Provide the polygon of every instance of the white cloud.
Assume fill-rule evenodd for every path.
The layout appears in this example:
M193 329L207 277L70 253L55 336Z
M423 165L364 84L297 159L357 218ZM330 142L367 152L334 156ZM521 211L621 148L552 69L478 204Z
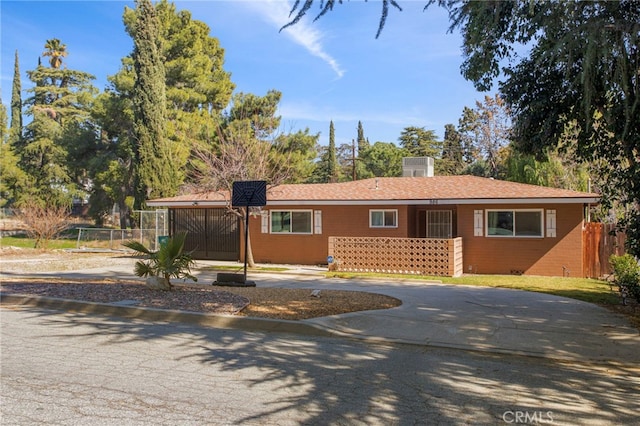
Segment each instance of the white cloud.
M322 35L317 26L313 26L303 19L294 25L281 31L290 38L297 44L305 48L310 54L319 58L329 65L339 78L343 76L345 71L341 67L337 60L325 51L322 41ZM291 10L291 5L289 1L279 0L265 0L261 1L248 1L243 3L264 17L266 21L279 30L291 20L289 14Z
M380 112L376 111L369 111L365 109L360 109L356 112L339 110L331 107L328 108L303 102L292 102L282 101L278 109L278 114L289 120L311 121L328 123L329 121L340 122L364 121L369 122L376 122L393 126L406 126L424 122L425 115L420 111L412 110L401 110Z

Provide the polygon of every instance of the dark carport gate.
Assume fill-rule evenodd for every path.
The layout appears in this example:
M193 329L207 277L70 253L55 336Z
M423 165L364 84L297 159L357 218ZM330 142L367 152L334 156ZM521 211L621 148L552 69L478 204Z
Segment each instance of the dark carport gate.
M169 209L171 233L187 232L185 251L193 251L194 259L211 260L228 260L237 261L239 257L240 246L239 223L239 218L223 208L210 209L206 208L200 208L188 209Z

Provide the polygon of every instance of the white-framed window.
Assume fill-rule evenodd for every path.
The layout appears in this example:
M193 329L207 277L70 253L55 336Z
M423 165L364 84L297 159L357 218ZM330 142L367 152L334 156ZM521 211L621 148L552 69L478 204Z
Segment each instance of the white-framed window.
M508 210L486 210L486 236L491 237L525 237L540 238L544 236L543 231L543 209L510 209Z
M307 234L312 234L313 210L270 210L270 225L271 233Z
M426 238L452 238L452 212L449 210L427 210L426 215Z
M369 210L370 228L396 228L398 225L398 210L394 209L388 209L384 210Z

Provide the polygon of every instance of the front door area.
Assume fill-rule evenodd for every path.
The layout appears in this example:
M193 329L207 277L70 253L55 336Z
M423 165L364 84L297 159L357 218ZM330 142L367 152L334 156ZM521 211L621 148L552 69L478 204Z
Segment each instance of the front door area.
M453 222L453 210L419 210L417 213L417 237L422 238L439 238L448 239L453 238L454 231Z

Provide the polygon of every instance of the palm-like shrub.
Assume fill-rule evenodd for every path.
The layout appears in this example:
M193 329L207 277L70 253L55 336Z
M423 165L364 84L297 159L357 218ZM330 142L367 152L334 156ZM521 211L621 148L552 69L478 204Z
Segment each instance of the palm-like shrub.
M129 241L122 244L133 250L138 255L145 256L146 260L140 260L135 263L134 272L137 276L143 277L147 277L147 283L150 287L169 290L173 287L170 282L170 278L198 280L195 276L191 275L191 268L195 262L191 256L191 252L185 253L184 248L186 233L179 233L162 243L161 242L159 251L153 251L146 247L141 243L137 241Z

